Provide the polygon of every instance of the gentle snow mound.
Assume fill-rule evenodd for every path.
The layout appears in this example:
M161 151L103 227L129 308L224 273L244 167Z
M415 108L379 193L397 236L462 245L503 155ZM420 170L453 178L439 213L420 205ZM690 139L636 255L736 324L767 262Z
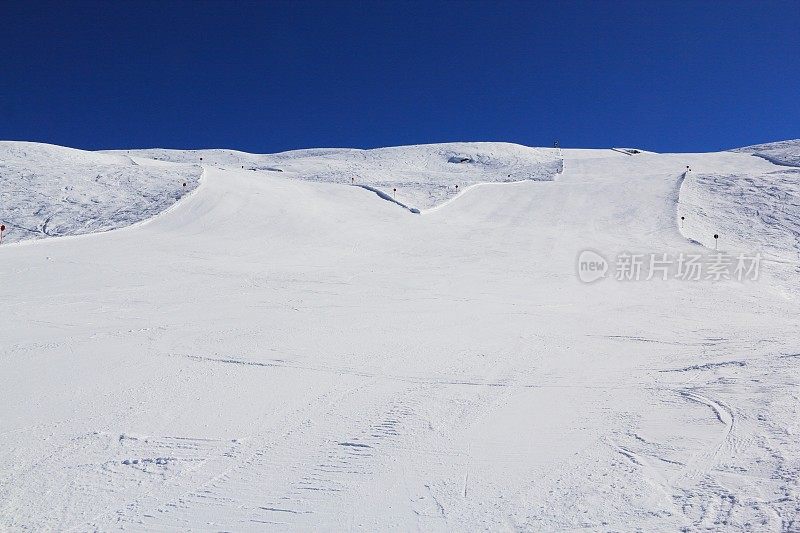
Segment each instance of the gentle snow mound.
M199 166L166 164L145 160L138 161L126 156L96 153L44 144L24 142L0 141L0 220L6 227L3 243L56 236L77 235L116 229L136 223L160 213L196 187L202 170Z

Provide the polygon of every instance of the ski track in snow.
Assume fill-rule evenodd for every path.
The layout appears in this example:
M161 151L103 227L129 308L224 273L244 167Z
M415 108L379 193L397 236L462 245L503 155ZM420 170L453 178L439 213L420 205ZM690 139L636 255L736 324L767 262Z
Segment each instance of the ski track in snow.
M13 142L1 176L14 184L15 221L42 236L117 228L157 216L134 230L0 247L6 328L0 329L0 373L4 397L0 416L0 530L405 530L796 531L800 522L800 392L797 283L791 269L798 252L796 174L748 153L656 154L609 150L546 150L499 143L459 143L375 150L310 150L263 156L223 150L90 153ZM722 233L726 248L769 252L763 279L753 283L601 282L586 286L575 279L574 261L581 249L594 248L611 257L624 249L676 253L710 245L708 231ZM87 227L85 206L58 216L47 187L24 176L51 176L59 188L70 179L66 168L132 172L148 186L111 187ZM203 187L166 211L176 180L199 180L199 156L205 169ZM418 217L362 189L389 192L397 183L397 203L424 211ZM129 216L114 213L134 197L148 204Z

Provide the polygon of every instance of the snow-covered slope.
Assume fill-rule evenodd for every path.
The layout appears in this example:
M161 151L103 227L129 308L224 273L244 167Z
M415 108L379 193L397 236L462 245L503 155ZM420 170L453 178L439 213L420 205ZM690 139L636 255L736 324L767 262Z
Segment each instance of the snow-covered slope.
M800 169L784 169L770 170L766 171L712 174L689 172L683 183L680 196L680 215L686 217L683 229L686 236L711 248L715 247L713 234L719 235L719 244L728 249L764 252L768 257L800 264Z
M707 251L680 232L678 214L693 203L683 231L705 235L699 214L725 222L741 217L749 194L764 206L781 196L759 180L742 179L787 170L743 153L627 155L611 150L563 150L564 170L555 180L477 185L439 208L416 216L357 187L287 178L292 170L253 172L229 163L207 166L202 188L142 227L73 239L47 239L28 246L0 246L4 325L0 333L0 530L401 531L794 531L800 519L799 300L781 296L769 277L750 282L612 279L580 283L575 259L587 248L611 261L623 251L674 255ZM740 176L732 181L681 182L687 164L697 176ZM754 244L768 241L766 223L749 229ZM347 151L344 167L357 159Z
M198 165L174 165L120 155L103 154L37 143L2 141L0 145L0 221L7 229L3 241L7 243L53 236L85 234L120 228L141 221L161 212L198 186L201 169Z
M800 139L790 140L756 145L735 149L731 151L754 154L756 156L764 158L776 164L789 166L800 167Z
M800 267L800 169L792 168L793 164L800 163L800 141L787 141L744 148L732 151L759 156L748 162L744 162L724 170L711 172L703 168L694 168L687 173L681 187L678 214L686 219L678 222L683 234L707 247L749 253L761 253L767 260L780 263L783 271L780 276L786 284L796 288ZM720 238L715 244L714 234ZM760 164L765 160L772 164Z
M374 188L410 207L422 210L431 208L456 195L472 185L485 182L508 182L525 180L544 181L553 179L562 168L558 149L532 148L509 143L450 143L393 147L368 150L348 149L322 149L300 150L266 155L252 154L230 150L173 150L155 149L111 152L176 162L214 165L271 174L280 172L284 177L306 180L360 185Z

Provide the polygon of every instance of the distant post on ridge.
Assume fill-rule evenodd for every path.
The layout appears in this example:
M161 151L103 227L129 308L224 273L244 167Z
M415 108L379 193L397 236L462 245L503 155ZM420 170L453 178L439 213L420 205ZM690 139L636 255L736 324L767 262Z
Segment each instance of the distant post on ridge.
M2 244L2 240L6 227L4 224L0 224L0 244Z
M715 244L715 250L719 249L717 247L717 245L719 236L718 234L714 234Z

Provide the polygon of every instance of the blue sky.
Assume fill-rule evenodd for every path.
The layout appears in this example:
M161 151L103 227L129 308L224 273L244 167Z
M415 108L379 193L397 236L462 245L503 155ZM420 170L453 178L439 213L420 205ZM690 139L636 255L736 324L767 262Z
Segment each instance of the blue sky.
M40 2L5 0L0 5L0 139L33 140L90 149L156 147L189 148L226 147L261 153L308 147L368 147L448 141L502 140L537 146L550 146L555 138L568 147L634 146L659 151L708 151L800 136L800 2L675 1L641 2L607 1L583 2L219 2Z

